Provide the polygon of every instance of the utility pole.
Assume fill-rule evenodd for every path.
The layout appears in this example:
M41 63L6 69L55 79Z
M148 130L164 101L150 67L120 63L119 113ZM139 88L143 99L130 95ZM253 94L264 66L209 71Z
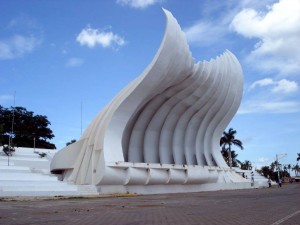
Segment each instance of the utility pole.
M280 178L280 172L279 169L280 171L279 166L279 161L278 160L281 155L281 158L285 157L287 154L285 153L283 154L276 154L277 169L278 177L278 182Z
M279 166L278 155L276 154L277 170L278 176L278 183L280 178Z
M12 119L11 130L11 134L9 135L9 139L8 154L8 167L10 164L10 158L9 158L11 153L12 139L14 127L14 116L15 106L15 102L16 90L14 93L14 103L12 115Z
M82 101L81 103L81 136L82 134Z
M35 144L36 138L34 136L34 153L36 153L35 148Z

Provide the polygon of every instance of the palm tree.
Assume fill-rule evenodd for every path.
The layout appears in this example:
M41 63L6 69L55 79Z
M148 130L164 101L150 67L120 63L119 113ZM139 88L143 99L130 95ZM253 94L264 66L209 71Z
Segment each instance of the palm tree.
M281 169L281 163L280 165L279 161L276 160L274 163L275 163L275 166L276 170L280 171Z
M300 168L298 164L297 164L293 166L292 170L295 171L295 176L298 176L299 171L300 173Z
M296 153L298 154L297 161L299 161L300 159L300 153Z
M272 171L276 170L274 169L277 168L277 161L273 162L272 162L270 166L270 170Z
M290 177L290 174L288 172L288 166L286 165L284 165L283 170L283 177Z
M290 174L291 166L289 163L287 167L289 171L289 175Z
M233 149L231 152L232 166L234 167L238 167L239 163L241 166L242 162L237 159L238 153L237 155ZM221 153L226 163L229 165L229 153L228 149L222 148Z
M239 140L235 138L235 136L237 132L232 128L230 128L228 132L224 131L223 134L223 135L220 140L220 146L222 146L222 150L224 149L228 149L229 155L228 153L229 159L229 164L230 168L232 168L232 164L231 149L231 145L235 145L242 149L243 150L242 142ZM228 146L228 148L225 147Z
M241 169L246 170L252 170L252 166L250 161L249 160L245 160L242 164L241 162Z

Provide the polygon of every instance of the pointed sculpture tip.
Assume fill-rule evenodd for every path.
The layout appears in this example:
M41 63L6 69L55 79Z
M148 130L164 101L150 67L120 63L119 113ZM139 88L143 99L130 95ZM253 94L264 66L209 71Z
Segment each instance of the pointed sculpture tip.
M162 7L162 9L164 13L164 14L166 17L167 22L171 17L173 17L172 13L168 10Z
M226 49L225 50L222 55L225 56L225 55L232 56L233 54L230 50Z
M167 13L171 13L171 12L163 7L162 8L163 12L166 14Z

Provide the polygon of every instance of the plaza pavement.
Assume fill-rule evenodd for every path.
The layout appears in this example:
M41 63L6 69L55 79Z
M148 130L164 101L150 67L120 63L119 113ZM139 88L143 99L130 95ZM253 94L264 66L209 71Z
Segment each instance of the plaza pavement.
M269 188L241 190L230 190L194 193L168 194L137 196L114 197L72 198L55 200L49 199L18 199L11 200L5 199L1 199L0 204L0 225L57 225L61 224L66 225L70 224L75 225L95 225L99 224L108 225L146 225L151 224L188 225L236 225L240 224L247 225L300 225L300 184L296 184L286 184L281 188L275 187Z

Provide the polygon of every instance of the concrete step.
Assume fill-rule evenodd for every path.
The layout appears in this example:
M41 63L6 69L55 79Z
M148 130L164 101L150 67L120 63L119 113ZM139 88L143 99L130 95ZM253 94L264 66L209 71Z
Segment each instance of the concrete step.
M0 189L0 196L3 197L39 197L48 196L46 197L53 196L79 196L79 193L76 191L20 191L1 191Z
M10 165L21 166L31 168L42 169L46 169L50 170L50 164L51 162L45 159L39 160L41 159L29 160L21 160L15 159L17 160L10 160ZM7 159L6 161L2 161L0 159L0 162L2 162L1 165L6 165L7 167Z
M32 173L36 173L44 175L52 176L56 176L57 175L51 174L51 173L49 169L40 169L32 168L31 171Z
M37 157L30 157L13 156L9 158L11 159L10 160L11 162L18 161L43 161L47 162L48 160L44 157L45 158ZM9 161L7 159L7 157L5 157L1 156L0 159L2 161L7 161L5 162Z
M59 186L60 185L56 186L1 186L0 189L5 192L15 192L32 191L39 192L50 191L48 192L55 191L64 191L64 192L68 191L77 192L78 190L77 186L73 185Z
M31 172L30 168L26 167L19 166L9 165L11 166L4 165L0 165L0 176L6 172L15 173L15 172L22 173L27 173Z
M92 185L77 185L78 191L80 194L81 195L99 195L99 191L98 193L96 186Z
M58 186L62 187L70 185L72 185L65 182L62 182L57 180L53 180L49 181L45 180L41 182L40 180L0 180L0 187L7 186L15 186L19 187L30 186Z
M13 172L15 173L8 172L4 172L0 174L0 180L3 181L15 181L19 180L24 181L32 181L36 180L45 181L56 181L57 179L57 177L55 176L50 176L34 173L29 173L27 174L19 172Z
M13 153L11 157L12 158L17 158L19 157L24 158L28 158L26 159L31 158L29 159L34 158L39 158L41 157L37 154L17 154ZM5 156L7 157L6 154Z
M1 165L5 166L8 166L8 161L6 157L6 160L1 160L0 158L0 165L3 166ZM14 165L14 162L10 162L9 165Z

